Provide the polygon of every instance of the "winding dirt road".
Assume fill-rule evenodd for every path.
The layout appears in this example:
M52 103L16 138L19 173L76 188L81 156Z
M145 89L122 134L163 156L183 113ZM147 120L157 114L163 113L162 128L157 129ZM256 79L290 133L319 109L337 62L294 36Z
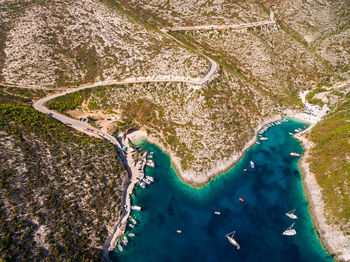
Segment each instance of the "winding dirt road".
M203 54L199 54L209 60L210 64L207 73L201 78L192 78L194 79L179 77L168 77L150 78L144 77L134 78L130 78L123 81L115 81L115 80L100 82L82 86L49 96L41 99L34 103L33 107L40 112L45 113L77 130L90 135L98 136L109 141L114 145L128 172L131 176L127 184L124 196L124 206L127 206L123 211L123 215L118 223L114 227L111 237L107 239L103 247L104 254L106 261L109 261L109 250L115 250L118 239L122 236L130 214L131 200L131 196L133 189L137 182L136 175L132 175L138 173L138 168L140 168L140 163L135 163L130 154L124 154L121 148L121 145L116 138L109 134L91 126L87 123L69 117L52 110L48 109L45 105L47 102L58 97L62 96L82 90L90 88L105 86L116 84L142 83L151 82L179 82L192 84L200 86L209 80L216 71L218 66L216 62ZM182 43L173 37L167 34L171 38L182 45ZM127 142L123 144L127 147Z

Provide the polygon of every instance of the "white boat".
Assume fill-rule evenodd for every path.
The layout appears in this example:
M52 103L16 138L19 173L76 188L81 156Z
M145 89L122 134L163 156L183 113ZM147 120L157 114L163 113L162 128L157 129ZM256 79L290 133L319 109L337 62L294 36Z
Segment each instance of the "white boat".
M177 230L176 232L180 234L182 233L182 230Z
M238 243L234 238L235 231L231 231L233 232L227 234L226 236L230 243L238 248L236 249L238 250L240 249L240 245Z
M137 221L132 217L130 217L130 221L135 225L137 224Z
M146 165L151 167L155 167L155 163L151 160L147 160Z
M134 228L134 225L130 223L129 222L129 227L132 228Z
M291 228L293 227L295 223L292 224L292 225L285 230L282 234L288 236L292 236L296 234L296 230Z
M261 140L265 141L269 139L266 137L260 137L260 141Z
M292 135L293 137L294 134L290 132L289 131L289 135Z
M214 214L218 215L222 214L218 211L215 211Z
M139 184L141 188L145 188L146 187L144 182L139 181L138 184Z
M291 156L300 157L300 154L293 152L290 153Z
M253 161L250 161L251 168L255 168L255 165Z
M136 235L133 233L128 233L129 238L130 237L134 237Z
M123 240L122 238L122 244L123 242L124 246L126 246L128 242L127 238L124 236Z
M298 217L293 213L297 210L295 209L292 210L286 213L285 214L289 217L293 219L298 219Z
M146 177L150 182L154 182L155 181L153 177L147 175Z
M131 206L131 209L135 211L141 211L141 207L137 206Z
M143 178L142 181L147 184L149 184L147 185L151 184L151 180L150 182L147 178Z
M118 243L118 248L120 252L123 252L123 249L121 245L119 244Z

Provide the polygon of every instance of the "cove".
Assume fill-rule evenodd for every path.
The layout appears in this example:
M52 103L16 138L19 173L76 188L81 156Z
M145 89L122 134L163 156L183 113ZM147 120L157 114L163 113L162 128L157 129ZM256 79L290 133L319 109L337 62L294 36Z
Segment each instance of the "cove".
M138 222L134 228L126 230L135 234L133 238L128 237L129 243L121 254L118 250L110 253L112 261L134 262L149 261L260 261L334 261L322 245L315 230L302 183L302 177L298 167L299 158L290 156L290 151L302 154L303 150L299 142L288 133L298 128L304 128L304 124L293 120L271 127L262 135L269 139L255 145L247 151L242 159L229 171L217 177L207 185L201 188L195 188L182 182L171 165L169 156L163 152L156 146L144 140L139 144L144 150L153 151L156 168L146 168L146 174L154 177L156 181L145 189L137 188L134 192L132 204L142 206L142 212L133 212L132 215ZM235 238L242 247L238 250L228 242L225 235L233 230L237 232ZM295 236L283 236L282 232L294 222L297 233ZM292 209L296 209L297 220L290 219L284 213ZM249 164L250 159L256 164L253 170ZM221 215L215 215L213 211L220 211ZM182 230L182 234L175 233L178 229ZM243 197L244 202L238 200Z

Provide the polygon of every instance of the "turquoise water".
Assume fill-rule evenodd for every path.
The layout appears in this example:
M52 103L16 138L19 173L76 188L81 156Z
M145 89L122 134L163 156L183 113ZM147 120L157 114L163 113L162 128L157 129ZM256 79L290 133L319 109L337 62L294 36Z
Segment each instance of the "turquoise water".
M142 211L132 213L139 223L132 229L127 230L136 234L129 242L123 253L116 251L110 254L113 261L130 261L134 262L149 261L281 261L333 261L321 244L313 225L308 203L302 187L302 179L297 164L299 158L291 157L290 152L302 153L303 149L298 141L288 134L298 128L303 128L304 124L290 120L277 126L273 126L263 134L270 139L252 147L232 169L216 178L206 186L199 189L190 186L180 181L170 163L169 156L163 152L156 146L145 141L141 143L144 149L155 152L156 169L146 167L146 173L154 177L156 181L145 189L137 188L133 197L133 203L142 207ZM237 231L235 237L241 246L239 251L226 240L225 235L233 230ZM280 234L295 221L296 236L288 237ZM289 219L284 213L295 208L298 220ZM249 160L255 161L255 169L250 168ZM222 215L215 215L213 211L220 211ZM182 229L182 234L175 233L177 229ZM237 200L240 196L245 202ZM246 173L242 170L247 168Z

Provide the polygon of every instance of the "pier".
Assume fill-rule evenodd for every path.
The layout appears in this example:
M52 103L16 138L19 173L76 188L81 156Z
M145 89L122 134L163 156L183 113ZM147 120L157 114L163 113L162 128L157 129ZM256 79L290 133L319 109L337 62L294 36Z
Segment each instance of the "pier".
M109 251L114 251L116 248L118 242L125 233L126 228L131 211L131 195L135 186L138 182L137 176L138 178L139 169L144 169L146 163L146 159L147 153L143 153L137 160L134 160L131 152L126 153L127 159L128 164L129 162L130 171L131 171L129 183L126 192L124 196L124 214L117 228L112 237L110 244L108 248Z

